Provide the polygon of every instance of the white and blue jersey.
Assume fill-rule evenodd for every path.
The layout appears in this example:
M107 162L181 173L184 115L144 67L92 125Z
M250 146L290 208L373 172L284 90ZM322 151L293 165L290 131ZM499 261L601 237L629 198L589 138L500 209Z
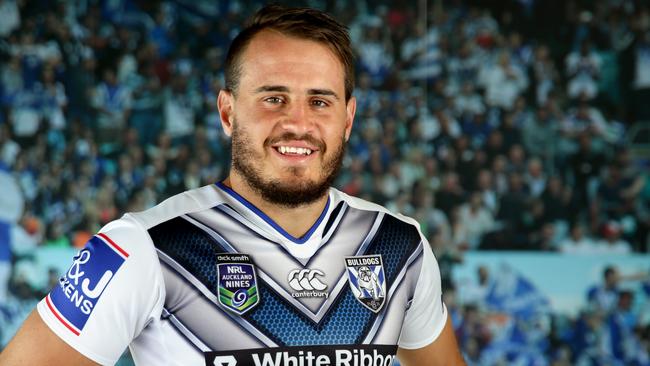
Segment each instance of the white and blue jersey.
M312 228L301 238L293 237L234 191L220 183L179 194L144 212L128 214L104 227L74 259L72 265L49 295L38 304L38 312L48 326L62 339L85 356L101 364L114 364L128 345L137 365L371 366L392 364L397 347L412 349L424 347L438 338L448 316L441 297L439 268L429 246L413 220L389 212L384 208L330 189L326 207Z

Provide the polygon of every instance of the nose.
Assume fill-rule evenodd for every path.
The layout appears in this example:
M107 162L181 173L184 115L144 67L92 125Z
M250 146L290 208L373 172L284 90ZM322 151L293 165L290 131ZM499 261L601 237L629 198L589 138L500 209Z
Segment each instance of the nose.
M312 131L314 125L312 119L308 105L304 102L294 102L287 106L286 117L283 123L283 127L287 130L295 133L301 135Z

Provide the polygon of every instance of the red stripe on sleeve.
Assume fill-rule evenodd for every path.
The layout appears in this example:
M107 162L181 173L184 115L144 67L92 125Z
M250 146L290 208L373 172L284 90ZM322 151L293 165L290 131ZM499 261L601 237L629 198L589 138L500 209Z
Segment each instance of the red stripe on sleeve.
M107 241L112 247L118 251L124 256L128 258L129 256L129 254L119 246L112 240L106 235L103 233L98 233L97 235L101 237Z
M81 334L75 329L66 321L60 316L51 303L49 293L47 297L46 295L46 303L48 307L50 310L61 323L73 333L78 336Z

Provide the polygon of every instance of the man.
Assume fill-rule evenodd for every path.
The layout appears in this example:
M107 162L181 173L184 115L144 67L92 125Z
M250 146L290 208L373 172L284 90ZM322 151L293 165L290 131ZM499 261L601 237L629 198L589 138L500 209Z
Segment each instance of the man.
M128 214L104 227L76 257L61 282L40 304L0 357L1 365L36 364L114 364L128 345L136 364L229 365L391 365L396 350L403 365L464 365L441 296L439 270L432 253L414 221L329 188L341 164L355 113L352 54L346 29L321 11L270 6L262 9L232 43L226 62L226 89L219 93L218 102L223 129L232 139L232 170L225 181L180 194L145 212ZM362 266L376 274L385 298L368 299L358 292L358 271Z
M595 285L590 288L587 293L587 299L589 304L593 305L594 308L608 313L615 308L620 293L619 285L621 277L616 267L612 266L607 266L603 271L603 283L599 285Z

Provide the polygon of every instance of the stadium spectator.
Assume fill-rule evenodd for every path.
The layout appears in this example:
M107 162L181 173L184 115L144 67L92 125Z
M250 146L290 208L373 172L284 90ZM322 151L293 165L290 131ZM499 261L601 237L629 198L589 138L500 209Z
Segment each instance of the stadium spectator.
M486 113L486 107L480 94L476 92L475 86L470 81L465 81L462 85L460 92L454 99L455 114L463 120L471 120L475 115Z
M631 43L630 48L633 54L633 65L628 72L633 74L631 82L633 105L634 111L633 116L638 120L650 120L650 105L646 102L650 96L650 72L648 72L650 65L650 32L646 27L645 31L639 29L635 41ZM644 15L642 11L637 21L641 23ZM644 14L647 18L647 7Z
M0 185L3 190L3 196L0 200L0 306L8 301L9 296L8 289L9 281L12 271L12 262L14 259L14 252L13 247L16 240L15 228L18 221L21 218L25 202L19 186L14 178L9 172L8 168L4 163L0 162Z
M582 313L576 322L572 339L570 340L574 357L573 362L577 365L620 365L613 357L607 346L607 338L608 334L606 329L602 312L596 311L590 311Z
M572 184L575 190L573 206L577 213L586 206L594 192L594 187L598 182L601 170L605 162L605 156L601 153L593 150L592 145L592 139L590 135L586 133L581 133L578 139L579 145L579 149L567 159L567 170L566 168L567 177Z
M530 197L536 198L540 197L545 190L547 182L547 178L544 172L542 161L538 158L533 157L528 160L527 168L525 173L524 178L525 183L529 190Z
M562 122L560 127L564 136L571 140L575 140L581 133L589 133L602 150L602 140L612 143L616 141L608 133L608 124L600 110L590 105L586 99L582 98L576 107L569 110L565 118Z
M571 187L565 184L559 176L554 175L549 177L548 181L545 188L540 197L545 205L545 214L547 222L551 222L562 227L560 228L562 237L566 234L566 226L568 225L570 205L573 193Z
M96 125L97 137L100 143L108 143L117 141L122 132L126 127L130 112L132 100L130 90L122 84L118 82L114 69L104 69L102 80L96 87L93 92L93 106L97 112L97 120Z
M493 176L495 190L499 198L501 198L503 194L507 192L509 188L507 168L507 158L501 154L496 156L492 161L492 166L491 168Z
M451 210L449 217L451 238L451 242L454 248L456 248L459 250L466 250L470 249L469 234L470 229L468 225L462 220L461 215L461 206L454 206Z
M569 97L575 99L583 98L589 100L595 98L598 93L598 80L600 76L602 64L602 59L596 52L592 50L590 42L585 39L581 44L579 50L573 51L566 57L565 64L565 72L569 80L567 91Z
M607 313L611 312L616 306L620 290L619 289L619 283L621 279L618 268L611 266L607 266L603 271L603 283L599 285L595 285L590 288L587 293L587 298L588 302L592 307L593 309Z
M460 206L459 211L459 221L461 221L466 228L466 241L471 249L477 249L484 234L494 229L494 219L492 213L483 204L482 196L480 192L473 192L469 198L469 202Z
M375 18L371 21L367 22L363 28L362 38L357 44L358 58L358 62L360 69L368 74L374 87L378 87L382 86L388 76L394 61L392 55L392 45L378 18Z
M558 137L558 121L554 120L552 115L548 111L546 107L542 105L537 109L536 113L529 118L525 120L521 128L523 145L530 155L540 158L546 166L552 166L557 149L556 145Z
M407 38L403 41L401 49L400 58L403 63L404 74L408 79L425 80L432 80L438 77L442 72L442 65L445 54L444 49L439 45L440 41L440 28L436 26L429 26L424 22L417 22L412 25L414 29Z
M631 247L628 242L621 238L622 232L620 225L615 222L608 222L603 226L602 230L602 234L603 238L600 246L602 253L607 254L627 254L631 253Z
M476 44L469 40L465 40L459 48L457 52L448 56L446 68L449 75L449 86L451 90L460 90L465 85L475 85L478 81L478 75L481 68L481 59L478 54Z
M418 192L414 195L418 198L414 199L414 216L420 222L422 231L435 239L435 241L446 247L451 241L451 229L446 215L440 210L436 208L434 195L432 191L424 187L421 192ZM435 244L431 245L435 247L439 246Z
M460 184L458 175L454 172L447 172L442 179L442 185L436 194L435 199L437 207L443 212L447 214L450 219L453 208L459 206L463 201L465 192Z
M71 246L71 244L67 237L67 233L65 231L64 226L62 222L57 220L53 222L48 226L47 231L45 237L45 241L43 244L44 247L61 247L66 248Z
M16 142L11 139L10 131L7 124L0 124L0 161L8 168L13 166L15 161L21 150L20 146Z
M467 137L471 145L475 147L480 147L484 145L493 128L486 119L485 113L478 113L470 116L462 122L462 127L463 137Z
M131 77L128 83L132 91L132 110L130 115L129 125L133 127L137 130L140 144L147 146L154 143L162 129L162 86L160 80L156 74L154 65L150 62L142 62L139 67L137 72Z
M191 135L194 131L196 119L196 112L200 108L202 101L194 88L190 88L189 80L189 76L179 73L172 75L171 86L164 91L163 98L163 104L165 131L171 138L172 146L177 146L182 143L191 144Z
M591 211L591 218L593 227L597 228L607 221L616 221L620 226L620 222L626 218L632 218L634 214L634 201L639 192L641 185L637 182L637 177L631 176L625 176L622 170L626 167L619 166L620 162L612 161L607 165L607 174L604 181L600 182L592 200Z
M69 119L75 121L81 121L85 126L94 128L95 122L95 111L93 107L93 101L94 89L97 82L96 78L97 62L91 48L84 48L79 54L81 66L76 68L74 65L69 65L66 74L66 90L69 97L68 110ZM81 45L78 47L86 47ZM68 49L64 46L64 50Z
M35 84L34 88L41 105L40 112L43 120L46 120L51 130L62 131L65 127L67 122L64 114L64 110L67 106L67 97L63 85L55 80L55 74L53 68L44 68L41 75L41 80Z
M442 233L436 230L431 236L429 242L431 245L439 265L441 278L441 285L444 293L450 290L450 297L453 297L453 290L455 286L453 275L453 269L457 264L462 263L463 259L462 253L452 246L449 241L442 238Z
M549 94L559 86L559 74L555 65L551 57L550 51L547 45L542 44L536 47L532 64L533 78L533 82L535 94L535 100L539 106L543 106L547 102Z
M503 119L498 129L501 135L502 139L502 148L501 153L505 154L512 149L512 147L517 145L521 145L523 141L522 137L522 133L520 127L516 123L515 116L513 112L508 112L503 115Z
M477 192L481 195L482 203L489 211L494 217L498 213L498 198L499 196L495 188L495 186L492 172L488 169L481 169L477 175L477 182L476 184Z
M497 57L496 64L485 64L481 70L480 79L486 90L486 101L488 105L501 108L507 110L511 110L514 106L516 98L528 87L528 78L519 66L515 65L511 62L510 55L506 52L501 52Z
M559 243L559 248L560 252L570 254L600 254L601 252L597 243L592 239L585 236L585 229L583 225L576 222L571 227L569 236Z

